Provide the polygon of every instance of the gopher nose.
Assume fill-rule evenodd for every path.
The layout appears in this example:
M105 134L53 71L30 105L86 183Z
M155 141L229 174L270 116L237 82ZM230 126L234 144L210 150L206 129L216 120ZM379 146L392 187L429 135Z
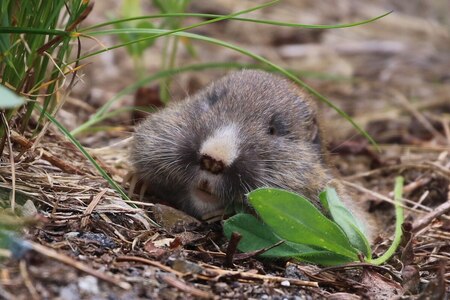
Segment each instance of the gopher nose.
M228 124L217 129L203 142L199 150L200 158L200 168L214 174L222 173L225 169L233 164L238 157L239 153L239 142L237 125L232 124Z
M223 171L225 166L223 161L219 160L217 160L208 155L205 154L201 156L200 161L200 168L209 172L213 174L218 174L222 172Z

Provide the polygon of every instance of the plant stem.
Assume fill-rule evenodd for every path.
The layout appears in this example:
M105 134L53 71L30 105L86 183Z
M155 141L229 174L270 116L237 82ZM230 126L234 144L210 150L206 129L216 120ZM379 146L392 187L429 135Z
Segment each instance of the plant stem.
M396 225L394 239L391 245L385 253L381 256L375 259L368 261L375 265L380 265L386 262L390 258L391 258L397 249L401 241L403 235L402 226L404 221L404 217L402 203L402 198L404 178L402 176L398 176L395 180L394 199L395 203L396 221Z

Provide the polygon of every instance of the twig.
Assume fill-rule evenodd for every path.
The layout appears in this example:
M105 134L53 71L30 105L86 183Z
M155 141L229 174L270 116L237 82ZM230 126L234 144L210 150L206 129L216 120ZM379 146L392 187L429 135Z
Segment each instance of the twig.
M61 254L54 250L46 247L42 245L29 241L28 242L33 250L43 255L56 260L60 262L73 267L79 270L89 274L109 283L113 284L123 289L127 290L131 289L131 285L127 282L121 281L106 273L94 269L65 255Z
M342 181L343 184L351 187L356 189L360 191L371 195L379 199L392 204L394 205L395 204L394 200L390 199L390 198L379 193L375 192L363 187L348 181ZM405 209L413 211L417 213L426 213L423 211L419 210L408 207L403 204L401 206ZM432 210L427 207L424 206L423 208L428 210L428 211ZM407 199L401 199L404 201Z
M403 189L405 194L408 193L410 193L423 186L427 184L431 181L431 178L421 178L408 184ZM390 197L393 197L395 193L391 192L389 194Z
M449 123L445 118L441 118L440 120L442 125L443 126L445 135L447 139L447 144L450 145L450 127Z
M205 291L196 288L192 286L188 285L180 280L170 275L163 275L159 277L165 282L171 286L176 288L183 292L188 293L195 297L208 299L212 299L213 295Z
M432 124L426 119L424 115L417 110L414 106L412 106L408 100L403 94L396 90L391 89L391 93L393 94L395 98L399 100L402 106L416 118L428 132L432 134L437 140L446 140L445 136L443 136L440 132L436 130Z
M81 223L80 225L82 229L86 228L87 225L89 221L89 218L91 214L102 198L103 196L107 191L107 189L103 189L97 194L89 204L84 213L85 215L86 216L82 218Z
M319 270L313 274L311 275L317 275L324 272L328 271L332 271L348 269L359 268L358 267L371 269L385 272L389 274L398 282L402 282L402 279L392 271L386 267L374 265L369 263L357 262L353 262L355 263L348 263L343 265L335 266L325 267Z
M286 242L283 240L281 240L276 243L267 247L262 248L258 250L244 253L240 253L235 255L233 261L237 261L246 260L252 257L254 257L264 253L272 249L277 247Z
M121 261L131 261L138 262L156 267L167 272L172 273L180 277L182 277L184 274L169 267L162 264L162 263L144 258L143 257L133 256L120 256L118 257L117 257L116 261L120 262Z
M20 273L23 279L23 281L30 294L32 298L32 299L37 300L41 299L41 298L37 292L37 291L32 282L28 272L25 260L21 259L23 260L20 260L19 265Z
M435 171L439 171L443 173L444 175L445 176L449 178L450 176L450 170L436 163L432 162L425 162L425 164L430 166L434 168Z
M12 300L16 299L16 296L15 296L4 289L2 285L0 285L0 299L8 300Z
M426 190L417 201L417 203L413 205L413 209L417 209L417 207L421 206L423 202L428 196L430 192L429 190Z
M351 187L356 189L360 191L371 195L381 200L385 201L394 205L395 204L393 200L383 195L365 188L356 184L354 184L348 181L342 181L343 184ZM419 203L420 202L416 202L403 198L402 197L402 202L411 204L414 207L409 207L403 204L399 205L403 208L407 210L415 212L415 213L424 214L432 211L432 209ZM444 215L443 218L450 221L450 217ZM421 207L424 211L416 209L416 207Z
M394 165L380 168L373 170L345 177L345 179L349 181L353 181L358 178L371 176L378 175L383 172L391 172L397 170L402 170L411 169L429 171L433 171L443 176L450 176L450 171L446 169L429 162L426 162L421 164L414 163L410 163Z
M305 281L297 279L266 275L257 274L248 272L227 270L217 268L206 264L200 265L208 272L209 272L216 277L214 279L224 276L235 276L241 279L246 280L261 280L266 281L279 282L288 281L290 284L298 286L319 287L317 282L309 281ZM205 279L212 279L209 276L198 274L197 277Z
M450 196L449 194L449 199L447 199L447 201L435 208L429 213L414 222L412 232L417 232L429 225L434 219L450 211Z
M59 168L65 172L71 174L85 174L85 172L84 172L78 168L70 164L66 161L64 161L45 150L43 150L42 153L42 158L50 163L55 166ZM13 131L11 131L11 138L14 142L19 144L26 149L29 149L33 147L33 142L30 141L24 137L17 133Z
M229 267L233 266L233 258L236 252L238 244L242 238L242 235L237 232L232 232L227 249L226 248L225 266Z

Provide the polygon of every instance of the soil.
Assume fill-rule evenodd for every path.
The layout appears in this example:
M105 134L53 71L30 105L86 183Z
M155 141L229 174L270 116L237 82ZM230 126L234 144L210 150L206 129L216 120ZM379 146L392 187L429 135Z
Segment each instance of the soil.
M344 119L326 105L320 104L331 154L347 189L379 219L382 231L373 246L375 255L381 255L392 242L396 216L392 204L395 176L404 176L405 237L401 247L387 263L379 267L358 263L332 268L325 268L294 261L262 261L252 255L241 261L228 247L219 223L204 224L168 206L140 201L139 195L130 192L134 207L124 202L76 147L52 125L39 140L33 140L30 134L12 134L14 165L7 148L0 159L0 199L8 199L15 178L16 203L32 223L22 230L20 239L12 238L9 257L0 263L0 299L244 299L445 299L450 294L450 191L450 9L448 1L387 1L352 0L340 1L287 0L273 6L251 13L250 17L310 24L336 24L364 20L392 10L391 14L373 23L350 28L326 30L281 27L233 21L226 21L197 28L193 32L227 41L252 51L300 74L301 78L346 112L378 142L378 149L363 137ZM69 129L74 129L84 122L110 98L139 79L132 60L123 48L97 56L77 74L76 84L56 118ZM98 128L76 136L114 180L129 191L127 176L130 166L127 157L130 137L136 122L145 115L124 113L102 122ZM175 64L180 67L199 62L230 62L255 63L252 59L227 49L195 41L181 40ZM175 76L169 90L171 101L179 101L230 70L219 69L183 73ZM167 88L162 81L154 83L124 97L112 107L162 105L158 90ZM192 1L189 12L226 14L254 6L261 1ZM120 6L109 1L97 1L91 14L81 26L96 24L112 16L120 16ZM160 70L164 44L161 40L146 50L140 61L147 76ZM82 53L119 42L111 37L99 37L101 41L82 39ZM156 13L156 9L147 5L144 14ZM202 20L198 18L186 18L185 25ZM188 45L194 48L195 56L188 49Z

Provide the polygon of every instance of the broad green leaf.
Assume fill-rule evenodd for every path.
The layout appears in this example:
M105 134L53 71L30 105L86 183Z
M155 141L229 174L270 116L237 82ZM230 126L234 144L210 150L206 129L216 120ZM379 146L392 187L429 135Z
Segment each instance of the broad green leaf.
M269 188L261 188L253 191L249 194L248 198L250 202L266 224L270 226L277 235L290 242L319 247L350 258L353 260L358 260L358 251L351 246L348 239L343 232L337 225L327 218L310 202L305 198L294 193L279 189Z
M230 238L232 232L237 232L242 235L242 239L238 245L238 249L243 252L251 252L272 246L283 239L275 235L270 227L256 219L255 217L249 214L240 213L228 219L224 223L224 232L226 237ZM298 260L305 261L326 266L344 264L353 261L347 257L322 249L301 244L297 244L286 241L284 243L260 255L261 257L270 259L283 258L294 258Z
M0 109L4 109L13 108L23 105L25 102L22 97L19 96L9 89L2 85L0 85Z
M322 203L328 210L334 222L338 224L347 236L352 246L361 251L367 257L365 258L371 259L371 249L368 241L362 231L363 226L362 225L343 204L340 200L335 189L333 188L327 187L325 191L320 194L320 200Z
M355 261L348 257L332 252L325 250L310 251L312 252L303 253L293 258L300 261L304 261L324 266L332 266L341 265Z
M250 214L240 213L228 219L224 223L223 227L226 238L230 238L232 232L237 232L241 234L243 238L238 246L239 250L243 252L249 252L272 246L281 240L281 239L274 234L270 227L260 221ZM315 249L309 246L285 242L278 246L269 250L261 255L263 257L272 258L293 257L303 252L315 251Z

